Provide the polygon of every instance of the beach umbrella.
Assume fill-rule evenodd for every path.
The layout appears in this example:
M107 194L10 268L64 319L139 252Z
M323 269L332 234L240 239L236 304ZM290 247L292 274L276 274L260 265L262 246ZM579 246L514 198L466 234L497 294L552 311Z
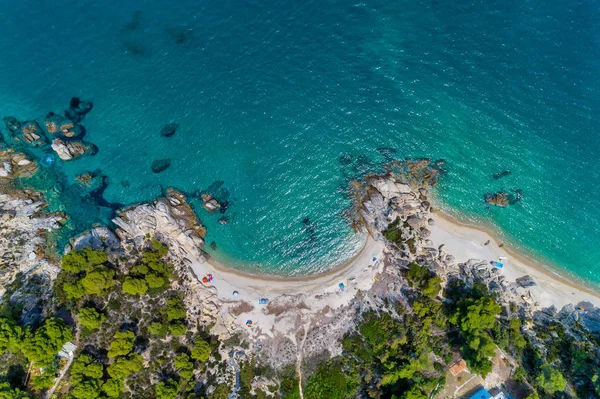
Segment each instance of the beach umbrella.
M239 291L233 291L232 295L235 297L237 297L239 293L237 292Z
M345 285L342 283L340 283L339 286L340 291L343 292L345 288Z
M375 257L373 257L372 260L374 262L378 259Z
M247 320L246 325L247 327L251 328L253 324L253 322L251 320Z
M202 278L202 282L205 284L207 284L209 282L206 276Z

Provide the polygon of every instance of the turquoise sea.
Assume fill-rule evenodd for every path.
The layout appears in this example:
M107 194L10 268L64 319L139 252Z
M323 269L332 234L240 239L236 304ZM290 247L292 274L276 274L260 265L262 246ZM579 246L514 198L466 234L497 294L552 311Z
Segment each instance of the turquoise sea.
M93 101L95 107L83 122L87 129L86 139L99 146L97 155L51 166L33 180L71 215L73 233L110 219L112 209L82 198L73 178L84 171L99 169L109 178L104 200L127 205L156 198L168 186L186 191L208 230L207 242L217 242L215 256L241 268L275 274L313 273L340 263L355 253L361 242L340 216L349 203L344 190L349 180L377 170L390 158L426 157L446 159L448 172L439 184L438 197L446 210L467 220L491 225L506 239L539 258L562 266L564 271L596 283L600 282L600 169L600 4L596 1L565 0L393 1L210 1L200 0L156 1L56 0L49 2L0 0L0 115L26 120L66 109L72 96ZM206 189L228 204L226 226L201 209L197 194ZM523 201L504 209L486 207L484 193L500 190L523 190ZM149 169L153 160L171 158L171 167L157 175ZM173 138L160 137L161 128L172 121L180 125ZM500 180L491 176L505 170L513 172Z

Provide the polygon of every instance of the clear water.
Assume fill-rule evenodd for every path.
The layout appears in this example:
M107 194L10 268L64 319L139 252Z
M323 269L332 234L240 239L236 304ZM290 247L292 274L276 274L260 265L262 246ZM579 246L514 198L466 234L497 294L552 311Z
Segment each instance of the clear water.
M349 179L380 168L395 148L394 158L419 157L445 158L449 172L438 189L445 208L466 219L491 224L507 239L539 257L558 264L571 274L596 282L600 281L600 227L600 174L596 165L600 147L600 7L597 2L564 0L536 1L323 1L285 2L180 0L176 2L131 0L127 2L57 0L50 2L0 0L0 114L29 119L65 109L72 95L92 100L96 106L86 119L87 138L100 148L96 156L54 166L62 184L55 195L67 198L74 231L108 219L110 211L80 199L71 184L78 173L99 168L110 178L104 196L107 201L129 204L156 198L165 187L176 187L190 194L211 187L230 202L228 226L218 224L219 215L208 215L192 200L209 232L207 240L217 242L216 256L242 268L280 274L312 273L342 262L355 252L362 241L345 224L340 214L348 204L343 188ZM524 201L505 209L488 208L482 200L485 192L523 189ZM171 157L171 167L158 175L149 170L151 162ZM160 137L160 129L169 122L179 122L179 131L171 138ZM491 175L509 169L512 175L496 181ZM342 155L352 155L351 165L339 163Z

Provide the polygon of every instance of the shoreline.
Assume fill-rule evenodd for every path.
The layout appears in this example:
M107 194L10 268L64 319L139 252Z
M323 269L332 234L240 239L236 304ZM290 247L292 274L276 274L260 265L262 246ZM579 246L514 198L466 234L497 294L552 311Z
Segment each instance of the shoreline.
M254 298L255 299L272 294L294 294L298 293L307 294L320 292L339 291L338 283L343 283L347 286L367 271L374 271L375 267L383 257L384 243L376 240L367 234L364 245L353 257L337 267L317 274L302 276L281 277L269 275L252 274L221 263L212 258L203 263L195 261L190 267L199 280L206 274L212 274L214 279L211 285L219 291L227 289L229 292L238 291L240 295L236 297L231 296L231 300ZM226 291L220 294L227 300Z
M443 211L437 210L430 215L435 221L435 225L431 227L432 234L430 238L436 245L444 245L447 251L455 257L457 263L461 263L471 259L479 259L483 261L498 260L499 257L507 257L502 261L505 265L500 271L510 282L521 276L528 275L534 279L536 286L528 288L534 298L541 306L546 307L554 305L559 309L570 303L576 305L581 302L590 302L600 307L600 293L591 286L560 274L557 270L517 250L511 248L501 240L491 231L485 227L463 222ZM483 245L489 240L489 245Z
M484 227L465 223L442 211L438 210L429 215L437 222L431 228L432 233L430 239L436 247L442 246L455 257L456 263L461 263L473 258L488 262L506 256L505 267L500 271L510 282L529 274L537 284L527 289L541 307L555 306L559 309L568 304L576 305L582 302L589 302L600 307L600 294L594 288L559 274L557 271L530 257L510 248L496 237L493 233ZM215 288L221 299L233 302L251 300L272 296L301 294L314 295L339 292L339 283L344 283L348 289L342 293L345 298L350 292L354 296L357 290L365 290L369 289L380 270L379 261L384 257L385 243L375 240L368 232L364 245L351 259L332 269L316 274L291 277L255 274L240 270L212 258L203 263L194 261L190 267L199 280L206 274L212 274L214 279L210 287ZM336 305L349 302L348 297ZM240 295L235 297L231 294L235 291ZM489 239L491 244L484 245ZM377 258L377 262L373 262L372 258Z

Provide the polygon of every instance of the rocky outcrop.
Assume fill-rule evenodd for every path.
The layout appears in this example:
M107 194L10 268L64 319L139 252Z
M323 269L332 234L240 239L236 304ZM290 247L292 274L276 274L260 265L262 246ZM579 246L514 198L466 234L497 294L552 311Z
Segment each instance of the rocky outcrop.
M45 300L52 294L52 282L60 270L46 255L47 242L43 234L60 228L65 219L63 214L42 214L45 205L41 194L28 190L19 190L0 193L0 249L0 296L10 295L10 300L16 300L24 305L24 313L26 318L35 308L39 300Z
M114 233L108 228L104 226L98 226L89 230L75 238L70 240L70 244L65 249L65 253L71 250L79 250L88 247L97 250L102 250L110 252L120 251L121 247L121 243Z
M37 164L32 160L27 158L26 154L20 152L16 152L12 149L7 149L5 150L0 150L0 182L10 180L21 177L28 177L34 174L37 170Z
M486 203L490 205L493 205L501 207L505 207L509 205L510 200L508 194L505 192L501 191L501 192L494 193L490 193L486 194L484 198Z
M85 154L89 154L93 155L96 151L96 147L92 144L77 140L69 140L57 138L52 141L52 148L58 155L62 160L66 161L74 159L81 156Z
M194 212L187 202L184 195L174 190L168 190L166 198L161 198L151 203L134 206L118 212L118 217L112 221L119 227L116 232L121 241L126 244L142 247L147 236L156 237L168 245L171 253L185 262L190 263L194 260L206 260L208 256L203 250L204 243L205 229L199 222Z
M84 128L70 120L58 114L51 113L46 116L44 123L46 130L51 136L71 138L78 137L82 136L84 132Z
M209 194L202 194L201 199L202 197L203 204L202 204L204 209L211 213L215 213L218 212L221 207L221 204Z

